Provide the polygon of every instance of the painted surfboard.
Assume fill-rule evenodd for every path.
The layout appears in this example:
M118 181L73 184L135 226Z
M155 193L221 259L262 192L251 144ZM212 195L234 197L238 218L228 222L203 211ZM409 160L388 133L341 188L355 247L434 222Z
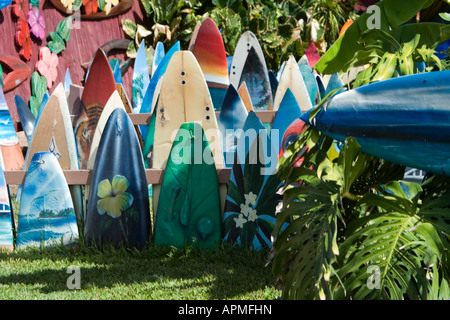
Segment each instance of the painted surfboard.
M17 111L21 122L21 125L27 139L28 145L30 145L36 120L35 116L32 113L30 109L25 102L19 95L15 95L14 97Z
M299 65L299 68L303 78L306 87L308 92L308 95L311 101L311 105L313 106L317 105L320 101L320 95L318 86L316 78L311 69L309 65Z
M227 59L223 39L219 29L214 21L208 17L202 23L200 27L191 51L192 51L198 62L202 70L209 89L213 104L216 110L220 110L221 107L230 82L229 81Z
M280 151L284 134L290 125L293 121L301 116L302 112L292 91L288 88L286 91L275 116L273 120L270 132L270 137L273 144L274 149L278 152Z
M304 121L299 118L297 118L292 122L286 130L283 136L278 157L280 160L282 156L283 157L287 149L298 137L308 126ZM293 166L296 167L300 167L303 161L302 162L301 154L296 161ZM300 155L302 152L301 150Z
M22 82L26 80L31 73L31 68L24 62L20 59L16 57L10 55L2 54L0 52L0 64L4 65L3 72L10 70L4 77L3 82L3 92L8 92L19 86Z
M305 51L305 54L308 60L309 66L312 69L316 63L320 60L320 55L318 52L317 48L312 40L311 39Z
M318 74L317 76L316 74L316 80L318 87L321 98L325 97L326 95L326 89L322 79L322 76Z
M85 87L78 85L74 84L70 84L70 91L69 95L68 100L69 111L70 115L74 116L78 115L81 111L82 107L82 104L81 99L84 88Z
M248 52L247 58L243 67L239 84L245 81L252 101L253 108L256 110L273 110L273 102L272 91L269 78L268 71L265 65L265 61L260 59L253 45Z
M28 170L34 154L40 152L52 152L57 160L62 170L79 170L78 157L72 123L66 98L63 83L59 83L53 92L48 102L36 122L30 143L28 147L23 168L24 170ZM82 193L80 185L71 185L69 189L72 195L76 216L82 222L83 212Z
M98 121L92 140L90 152L88 161L87 170L93 170L95 161L97 154L99 146L100 141L104 130L110 116L115 109L120 108L126 111L121 98L117 91L114 91L103 109Z
M244 80L239 87L238 89L238 93L244 104L248 112L253 111L253 106L249 92L245 82Z
M264 55L260 44L256 36L253 32L249 31L245 31L240 37L236 45L234 53L232 59L230 67L229 76L230 82L235 88L239 88L241 82L241 78L244 66L247 60L249 50L253 47L258 58L264 70L267 70L267 67Z
M4 163L5 165L5 170L19 170L22 168L24 161L24 157L20 146L19 141L13 121L11 117L9 109L4 96L2 88L0 86L0 146Z
M328 94L332 91L336 89L341 88L336 94L343 92L346 90L344 83L340 77L339 78L339 73L335 73L331 75L326 88L324 96Z
M151 73L151 77L153 77L158 67L165 55L165 50L164 45L162 42L158 41L156 45L153 59L152 64Z
M167 69L167 66L172 57L174 53L180 51L180 43L178 40L168 51L160 63L155 73L151 79L149 85L145 94L144 99L139 113L152 113L154 106L154 101L156 101L160 93L159 91L160 87L160 82ZM147 136L148 125L140 125L139 127L143 137Z
M4 176L4 165L3 160L0 152L0 163L1 161L0 170L0 249L8 251L13 251L14 247L14 228L15 230L14 216L12 210L12 205L11 205L9 189Z
M290 89L295 97L303 113L304 112L312 108L312 104L309 96L307 88L300 71L300 68L295 59L291 54L285 65L281 74L276 93L274 99L274 105L273 110L278 110L279 106L285 95L286 89Z
M248 247L257 250L272 246L271 234L275 224L276 214L276 207L282 198L277 192L282 183L275 173L278 155L273 148L266 130L254 112L250 112L244 127L244 132L239 141L231 173L223 218L224 240L238 246Z
M155 126L157 115L157 109L159 108L154 108L153 111L150 121L148 126L147 135L144 142L143 153L145 168L148 169L152 168L153 157L154 141Z
M106 244L141 249L147 245L151 234L151 227L147 183L141 149L133 124L125 111L121 108L117 108L111 113L102 135L92 173L84 234L85 241L88 245L93 243L99 246Z
M61 244L66 245L70 245L75 244L79 234L75 213L70 191L61 168L56 158L52 152L38 152L34 154L30 162L25 178L20 200L20 204L18 220L16 248L20 250L30 246L36 246L34 247L57 245Z
M158 205L158 213L155 220L154 243L159 246L166 245L182 248L186 246L195 246L212 249L221 242L221 210L220 195L218 179L211 149L202 127L199 123L187 122L181 125L175 138L165 170ZM198 156L200 151L202 156Z
M213 153L215 164L217 168L224 168L224 162L222 149L220 143L218 126L214 109L212 103L208 88L201 69L195 57L192 52L183 50L174 53L167 68L161 87L160 95L157 106L158 110L155 125L153 160L153 168L164 169L168 160L175 135L183 122L197 122L201 124L208 138L209 143ZM157 214L160 185L153 185L153 213Z
M232 167L234 160L234 153L246 119L247 119L248 113L246 108L236 89L231 85L229 85L224 101L217 120L219 130L221 134L221 141L226 167Z
M108 61L103 51L98 49L90 67L89 75L85 83L82 98L82 108L79 114L75 118L75 124L74 128L80 169L86 169L92 140L98 120L105 105L112 94L116 90L116 86L114 77Z
M275 96L279 81L278 81L277 77L273 71L269 71L269 79L272 92L272 97L276 97Z
M134 63L133 73L132 78L132 100L133 110L135 113L139 113L147 88L150 82L150 76L147 61L146 54L145 41L143 38L138 49Z
M327 104L325 108L319 111L313 119L311 125L336 140L343 142L349 136L354 137L360 145L362 151L377 157L406 166L443 175L450 175L450 151L448 138L450 134L450 111L447 104L442 102L450 98L450 71L439 71L399 77L370 84L335 95ZM304 121L309 123L309 112L300 116Z

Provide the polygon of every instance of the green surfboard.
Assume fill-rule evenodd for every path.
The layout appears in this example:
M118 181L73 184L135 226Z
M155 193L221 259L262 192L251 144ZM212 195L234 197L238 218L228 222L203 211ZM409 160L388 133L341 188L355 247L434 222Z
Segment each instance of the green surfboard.
M215 245L221 241L221 209L219 187L215 163L209 143L200 124L185 121L180 127L171 149L164 175L158 205L158 213L155 220L154 241L156 245L165 245L177 247L194 246L213 249Z

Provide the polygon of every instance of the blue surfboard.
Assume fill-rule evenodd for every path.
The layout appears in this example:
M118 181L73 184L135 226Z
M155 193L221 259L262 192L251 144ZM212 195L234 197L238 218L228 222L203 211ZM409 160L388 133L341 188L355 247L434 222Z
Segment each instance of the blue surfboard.
M75 244L78 234L78 228L71 194L62 170L54 154L46 151L47 152L38 152L33 155L26 174L20 199L20 204L18 222L16 245L17 249L23 249L30 246L38 247L56 245L60 244L67 245Z
M300 117L306 122L310 122L313 127L334 139L343 142L349 136L354 137L361 146L361 150L376 157L406 166L444 175L450 175L450 108L447 102L450 98L450 71L437 71L394 78L365 85L336 95L326 103L311 121L309 119L311 110Z

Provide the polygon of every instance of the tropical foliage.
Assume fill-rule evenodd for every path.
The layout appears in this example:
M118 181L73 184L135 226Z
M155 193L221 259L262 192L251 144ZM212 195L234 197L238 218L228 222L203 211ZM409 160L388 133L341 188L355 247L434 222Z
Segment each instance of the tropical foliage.
M404 182L405 167L362 153L357 141L350 136L346 139L337 158L331 158L329 151L336 142L312 128L307 128L289 148L279 164L279 174L284 183L283 209L278 216L274 233L273 271L278 277L284 299L450 299L450 266L449 262L450 236L450 178L437 175L427 175L422 183ZM424 23L404 24L434 1L411 1L408 8L398 9L399 1L385 0L377 4L381 13L381 29L367 29L367 15L363 14L333 45L316 65L317 70L324 73L344 72L353 67L368 64L368 68L360 72L350 87L403 75L444 69L447 63L437 57L435 49L437 44L450 38L446 25ZM311 114L311 121L335 92L331 92ZM294 166L300 156L304 158L301 167ZM418 62L425 62L424 70L418 70ZM288 222L288 229L281 229Z
M404 167L375 158L360 151L357 141L351 137L346 140L337 160L331 161L327 154L333 140L309 127L288 149L289 156L280 161L279 173L285 184L283 209L277 218L275 234L277 238L274 247L273 271L279 278L283 298L292 299L448 299L450 295L449 287L450 275L449 253L450 245L450 218L448 214L450 206L450 179L439 176L430 176L423 184L401 181L405 171ZM296 169L291 164L297 159L298 150L305 150L302 165ZM289 222L289 227L282 231L281 226Z
M236 45L243 32L250 30L257 36L267 60L268 68L277 72L282 62L292 55L298 58L303 55L310 40L314 41L323 53L331 43L337 39L340 29L353 10L355 0L323 0L319 1L305 0L298 1L288 0L279 1L271 0L213 0L193 1L141 0L146 15L145 24L139 26L146 31L146 47L155 47L158 40L162 41L169 47L179 40L182 48L187 48L191 39L196 24L202 21L208 17L212 18L221 30L227 55L232 56ZM126 34L134 39L139 25L124 19L122 23ZM135 44L130 44L129 55L133 56L137 48Z

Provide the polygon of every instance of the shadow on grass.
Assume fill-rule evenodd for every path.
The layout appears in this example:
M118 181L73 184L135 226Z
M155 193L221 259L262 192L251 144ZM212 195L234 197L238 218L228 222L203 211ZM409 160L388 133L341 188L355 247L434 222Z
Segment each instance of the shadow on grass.
M0 285L19 286L23 291L23 286L39 290L41 294L64 293L75 293L67 287L67 280L73 273L66 268L73 266L80 269L80 278L81 290L75 290L79 300L89 296L88 292L93 288L111 289L115 287L129 286L133 290L139 285L137 289L144 292L120 296L121 290L130 291L130 289L118 289L117 299L140 299L140 297L155 299L235 299L244 296L250 299L260 299L266 295L272 300L276 290L272 290L275 280L270 268L265 266L269 251L265 250L257 252L249 249L232 247L228 244L220 245L214 250L191 248L180 249L150 246L143 250L129 250L122 248L107 247L100 249L88 247L81 243L77 249L58 247L40 249L32 248L11 253L0 253L0 260L3 265L8 264L12 271L8 273L3 272L0 276ZM263 293L264 289L271 292L267 294Z

